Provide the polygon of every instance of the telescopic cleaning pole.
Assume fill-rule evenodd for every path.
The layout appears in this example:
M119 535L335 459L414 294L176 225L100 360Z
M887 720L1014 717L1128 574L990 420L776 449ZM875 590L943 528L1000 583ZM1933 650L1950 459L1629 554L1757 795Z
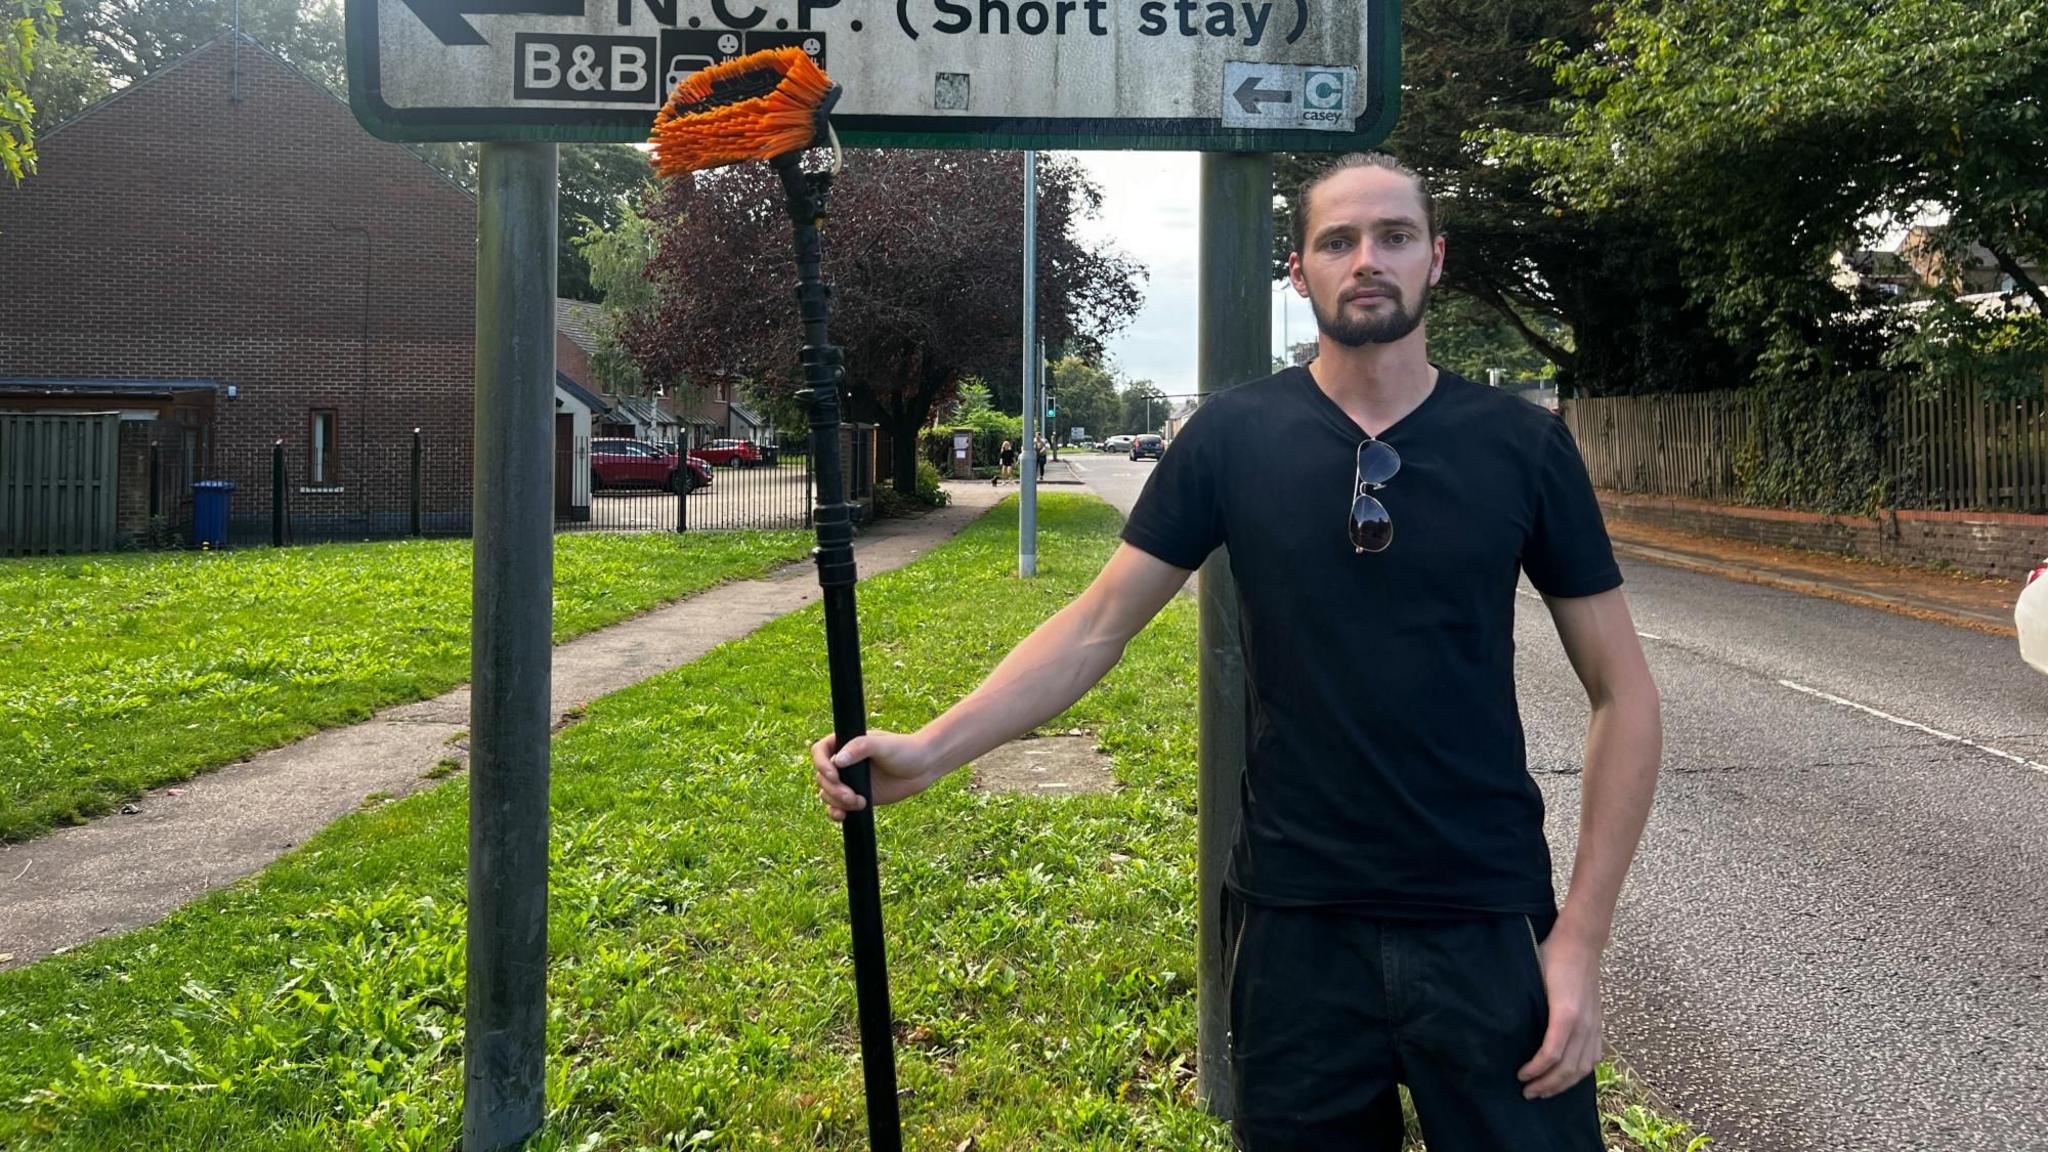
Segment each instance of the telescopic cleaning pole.
M830 289L822 280L818 220L823 217L830 174L802 172L793 153L771 161L783 183L794 228L798 269L797 291L803 326L802 365L817 473L814 552L822 591L834 729L840 747L865 734L866 714L855 601L856 568L841 459L840 387L844 377L841 349L828 341ZM863 806L846 814L842 828L871 1147L892 1152L900 1147L891 1014L887 979L870 764L865 759L840 771L842 780L863 798Z
M804 334L800 358L809 408L816 483L816 560L822 593L834 730L841 747L867 732L855 596L857 576L840 450L842 353L828 338L831 289L823 280L820 232L834 172L806 173L800 166L802 152L830 140L837 170L838 148L827 117L840 92L800 48L784 48L754 53L694 74L679 84L657 119L653 140L656 171L665 177L750 159L767 160L781 181L794 232L798 277L796 291ZM841 771L842 780L867 802L847 814L842 826L870 1146L876 1152L900 1152L901 1140L869 762L864 760Z

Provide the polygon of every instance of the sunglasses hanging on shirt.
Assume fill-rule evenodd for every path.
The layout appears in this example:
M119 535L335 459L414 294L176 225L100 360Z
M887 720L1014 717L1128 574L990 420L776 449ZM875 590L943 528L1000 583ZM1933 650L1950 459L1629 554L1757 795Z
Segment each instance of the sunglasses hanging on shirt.
M1382 552L1391 544L1393 529L1388 510L1372 493L1383 488L1401 468L1400 458L1391 445L1368 436L1358 447L1354 477L1353 495L1349 515L1349 535L1355 554Z

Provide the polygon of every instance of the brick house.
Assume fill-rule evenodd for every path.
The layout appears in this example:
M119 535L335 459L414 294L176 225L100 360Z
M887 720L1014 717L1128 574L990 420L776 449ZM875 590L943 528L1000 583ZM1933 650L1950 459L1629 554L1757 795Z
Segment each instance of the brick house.
M400 532L409 506L413 430L421 430L424 514L429 530L465 531L470 513L475 332L476 208L473 197L404 147L368 136L337 96L246 36L214 40L39 136L40 174L0 192L0 383L0 412L34 412L91 398L109 412L121 381L154 383L156 402L123 405L122 536L139 535L136 510L156 504L188 515L188 473L233 481L237 536L268 536L274 443L283 443L292 522L352 535ZM192 457L155 479L163 491L131 493L130 445L170 444ZM581 400L557 386L559 430ZM172 393L204 392L206 398L161 402Z
M736 401L737 380L729 376L702 388L690 387L657 391L653 396L626 396L605 391L591 369L603 309L594 303L563 298L557 300L558 367L594 391L602 392L613 411L599 434L659 442L682 441L695 448L715 439L728 437L764 441L774 434L770 424Z

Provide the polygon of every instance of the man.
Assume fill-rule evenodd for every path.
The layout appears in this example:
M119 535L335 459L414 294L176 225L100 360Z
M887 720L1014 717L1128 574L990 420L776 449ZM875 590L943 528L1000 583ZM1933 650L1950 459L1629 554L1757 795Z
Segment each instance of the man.
M1241 596L1244 654L1253 692L1241 823L1227 877L1232 1068L1238 1147L1254 1151L1400 1148L1399 1083L1409 1086L1431 1152L1602 1149L1591 1071L1601 1054L1599 967L1619 889L1648 813L1660 751L1659 707L1591 487L1566 428L1543 409L1428 364L1422 321L1446 253L1425 183L1385 155L1337 159L1299 192L1290 279L1312 303L1320 331L1317 360L1213 397L1187 424L1138 501L1117 552L1088 591L1029 636L974 693L913 736L875 731L839 750L829 736L812 749L820 795L835 820L860 803L836 769L868 756L876 803L893 803L1066 710L1118 661L1125 646L1217 545L1225 543ZM1540 592L1591 705L1576 866L1562 911L1555 905L1540 794L1527 771L1512 668L1518 574Z

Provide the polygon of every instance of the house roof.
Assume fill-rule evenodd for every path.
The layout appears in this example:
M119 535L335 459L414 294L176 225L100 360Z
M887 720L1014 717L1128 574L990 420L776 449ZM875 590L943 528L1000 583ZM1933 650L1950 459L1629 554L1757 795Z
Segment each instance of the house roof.
M22 395L117 394L135 396L167 396L176 392L209 391L218 390L220 383L209 379L151 378L64 378L16 377L0 379L0 393Z
M558 370L556 374L556 386L595 414L605 414L613 408L601 398L579 384L566 374Z
M590 302L565 298L556 298L556 322L558 331L570 338L586 355L596 355L596 324L602 316L601 306Z
M613 409L633 421L655 427L665 424L682 424L686 422L673 414L664 410L651 399L644 397L629 396L614 398Z

